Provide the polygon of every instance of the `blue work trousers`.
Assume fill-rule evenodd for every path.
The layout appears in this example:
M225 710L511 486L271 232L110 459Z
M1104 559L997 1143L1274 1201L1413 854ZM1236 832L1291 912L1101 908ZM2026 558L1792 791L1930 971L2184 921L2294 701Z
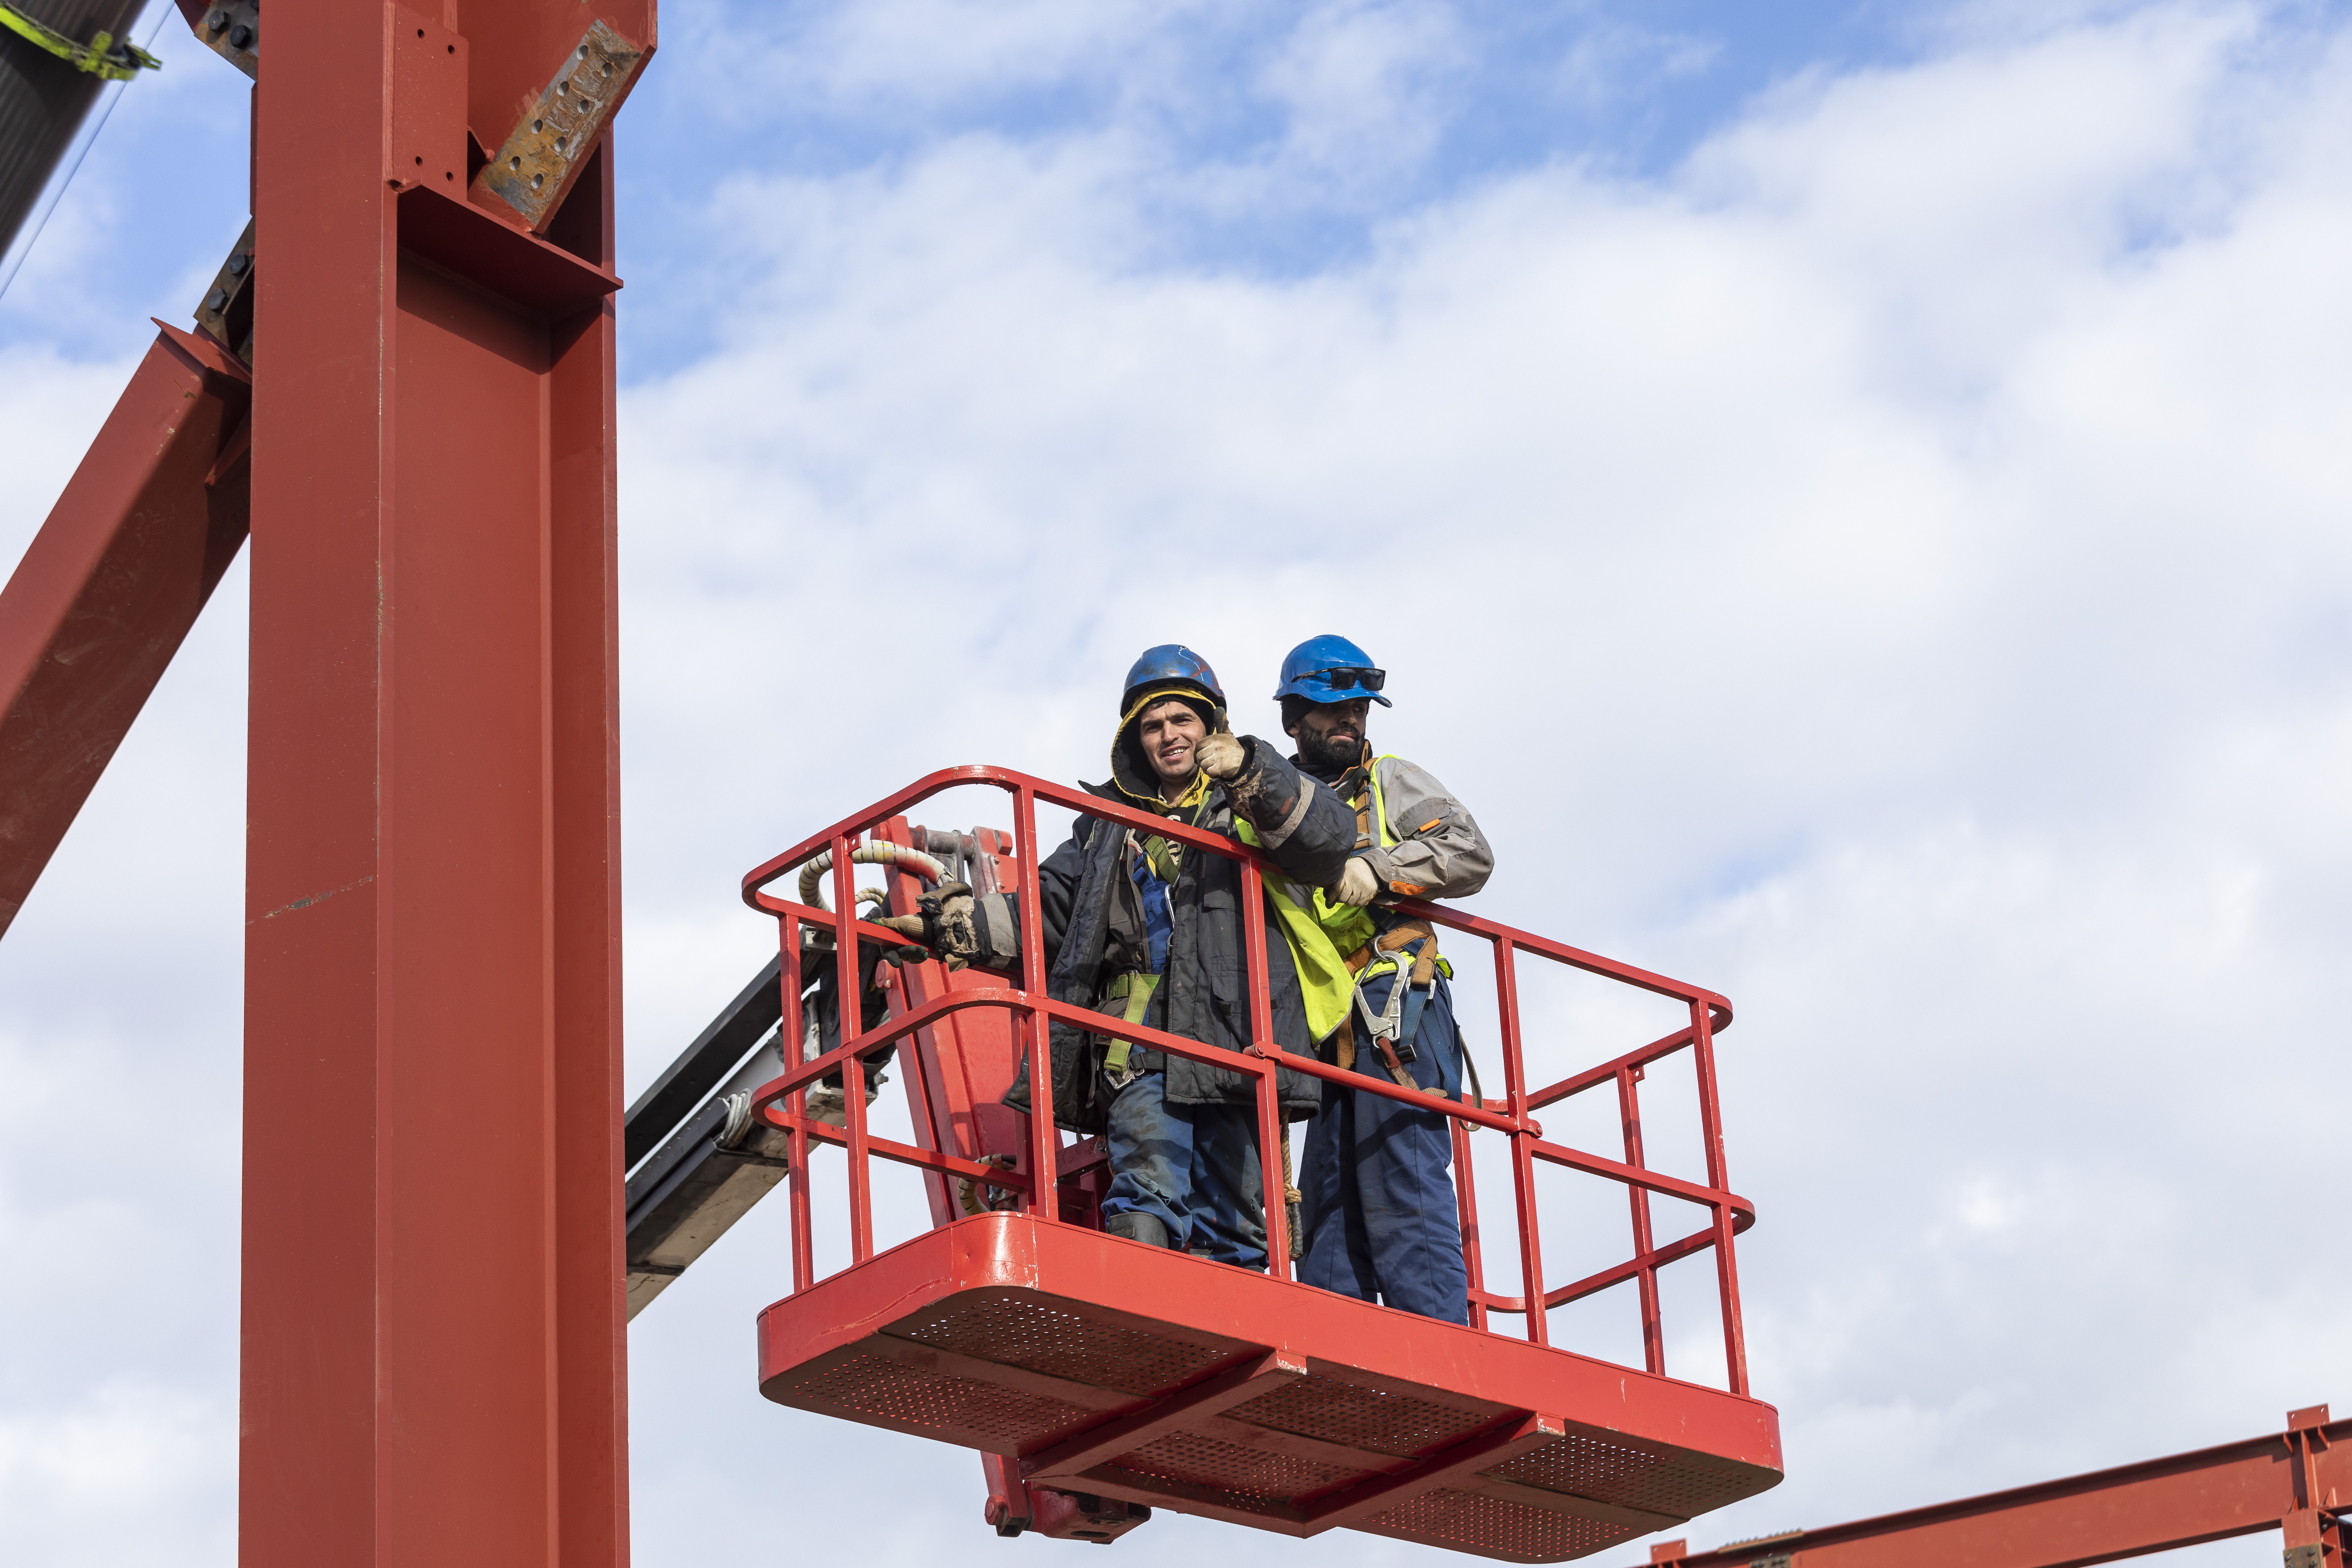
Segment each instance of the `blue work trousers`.
M1452 1143L1447 1117L1327 1081L1323 1106L1308 1125L1300 1175L1306 1249L1297 1277L1307 1284L1446 1321L1467 1324L1467 1279L1462 1254L1456 1194L1450 1174ZM1416 1058L1407 1068L1421 1088L1453 1090L1461 1083L1460 1044L1447 982L1441 976L1433 985L1413 1037ZM1376 1043L1365 1037L1358 1016L1354 1072L1390 1080ZM1387 1000L1384 987L1366 996L1376 1007Z
M1168 1102L1164 1069L1143 1072L1117 1092L1109 1109L1107 1131L1112 1182L1101 1207L1106 1218L1123 1212L1147 1212L1166 1226L1178 1247L1225 1263L1263 1270L1266 1262L1261 1171L1254 1107L1249 1103L1186 1105Z

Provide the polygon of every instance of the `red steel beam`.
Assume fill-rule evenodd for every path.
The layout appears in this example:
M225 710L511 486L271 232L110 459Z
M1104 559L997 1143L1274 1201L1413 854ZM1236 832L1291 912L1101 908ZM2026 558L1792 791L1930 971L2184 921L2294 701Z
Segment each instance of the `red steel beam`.
M1894 1514L1697 1552L1685 1552L1680 1541L1652 1549L1652 1563L1684 1568L2077 1568L2304 1523L2312 1541L2318 1541L2317 1513L2352 1508L2352 1420L2328 1424L2326 1406L2292 1414L2288 1432ZM2329 1542L2326 1557L2314 1549L2306 1568L2344 1568L2339 1542Z
M247 533L246 476L234 447L247 416L251 384L245 367L211 341L158 323L162 330L0 595L0 933L5 933Z
M610 144L603 144L539 235L467 189L467 137L494 149L563 74L592 22L651 49L652 0L445 0L425 9L345 0L272 8L256 100L256 225L269 257L258 272L253 447L240 1559L245 1567L615 1568L626 1561L615 687L614 321Z

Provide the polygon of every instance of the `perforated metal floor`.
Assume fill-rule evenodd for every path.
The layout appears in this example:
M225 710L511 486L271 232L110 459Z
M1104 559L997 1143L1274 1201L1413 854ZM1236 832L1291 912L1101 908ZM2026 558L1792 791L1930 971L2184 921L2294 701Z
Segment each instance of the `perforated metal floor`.
M1028 1479L1302 1536L1342 1526L1514 1562L1563 1562L1649 1533L1770 1487L1780 1479L1775 1412L1755 1401L1427 1320L1088 1232L1012 1215L987 1215L933 1232L770 1308L761 1320L762 1393L785 1405L1020 1458Z

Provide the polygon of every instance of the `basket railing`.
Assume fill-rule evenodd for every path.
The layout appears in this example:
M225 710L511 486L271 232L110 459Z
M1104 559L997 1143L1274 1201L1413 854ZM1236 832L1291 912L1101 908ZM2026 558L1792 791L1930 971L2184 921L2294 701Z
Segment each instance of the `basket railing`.
M803 928L832 931L843 1037L837 1047L793 1066L755 1093L752 1112L787 1133L793 1291L816 1283L811 1199L812 1143L830 1143L846 1150L850 1267L874 1256L871 1158L887 1160L1015 1194L1031 1216L1059 1225L1055 1192L1066 1154L1055 1125L1048 1026L1055 1019L1254 1078L1269 1272L1291 1279L1282 1165L1286 1130L1275 1079L1283 1068L1449 1117L1472 1327L1491 1331L1490 1315L1522 1317L1527 1340L1549 1344L1549 1311L1631 1279L1636 1281L1646 1371L1665 1371L1658 1271L1699 1251L1713 1250L1729 1390L1749 1394L1733 1237L1754 1222L1753 1205L1727 1189L1713 1041L1733 1015L1720 994L1434 903L1398 900L1395 910L1490 943L1505 1083L1502 1096L1450 1099L1282 1049L1272 1029L1265 920L1242 919L1250 1044L1237 1054L1050 997L1043 944L1036 941L1040 803L1157 835L1238 862L1244 912L1262 910L1265 872L1257 855L1231 838L1009 769L974 764L938 771L761 865L742 879L744 901L779 920L784 1041L801 1040L809 956ZM940 793L976 784L1010 793L1024 931L1019 973L1003 985L958 988L857 1033L860 942L901 948L905 937L857 917L851 849L881 825ZM874 1136L868 1128L863 1058L967 1008L1006 1009L1026 1070L1031 1102L1021 1163L1011 1169ZM1684 1004L1690 1021L1676 1031L1537 1090L1527 1088L1517 964L1525 953ZM1627 1192L1633 1251L1621 1263L1546 1290L1535 1180L1542 1163L1618 1183ZM1639 1088L1650 1066L1688 1049L1694 1071L1706 1181L1695 1184L1648 1167L1643 1145ZM1471 1139L1482 1130L1507 1139L1522 1296L1488 1291ZM1620 1160L1548 1140L1535 1113L1607 1085L1614 1088L1623 1133ZM830 910L769 894L768 885L829 849L835 897ZM1650 1206L1654 1194L1702 1206L1711 1218L1690 1235L1657 1243ZM806 1115L806 1089L838 1071L846 1127L835 1129Z

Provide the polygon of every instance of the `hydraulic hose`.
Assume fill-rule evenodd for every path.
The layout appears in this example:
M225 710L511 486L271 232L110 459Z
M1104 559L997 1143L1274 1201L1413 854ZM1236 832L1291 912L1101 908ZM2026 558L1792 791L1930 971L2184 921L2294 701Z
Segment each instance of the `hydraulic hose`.
M853 847L850 857L852 863L881 865L913 873L935 887L946 879L945 867L929 854L887 842L868 842ZM818 854L803 867L798 882L799 901L823 909L829 908L823 891L824 879L834 865L830 848Z

